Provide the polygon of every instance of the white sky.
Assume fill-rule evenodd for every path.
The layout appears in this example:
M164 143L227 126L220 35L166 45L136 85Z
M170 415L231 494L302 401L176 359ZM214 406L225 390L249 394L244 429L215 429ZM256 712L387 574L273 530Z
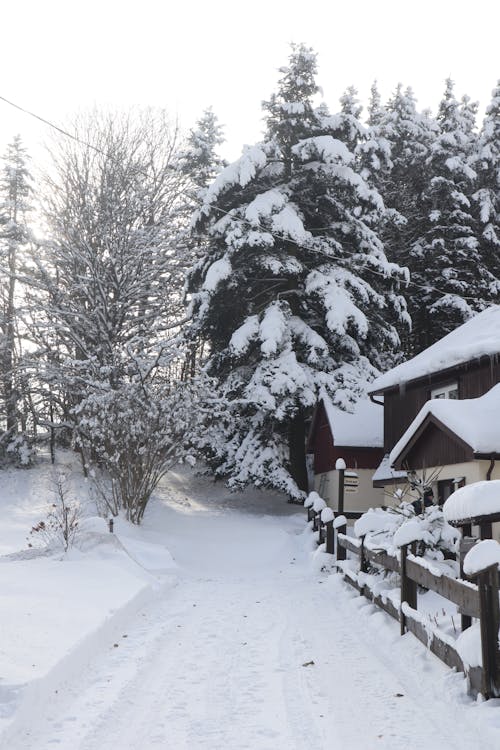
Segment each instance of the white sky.
M437 107L447 75L455 79L457 96L467 93L484 107L500 74L500 2L496 0L420 0L411 3L406 0L317 0L175 0L84 0L11 0L1 6L0 95L63 125L75 110L98 104L121 107L152 104L165 107L187 127L211 104L226 130L225 156L235 159L244 143L253 143L261 137L261 102L275 89L278 66L286 64L289 41L304 42L314 48L319 57L319 81L331 110L335 110L340 93L353 83L366 101L372 81L376 78L385 99L400 81L413 86L421 106ZM19 131L33 152L48 130L0 102L0 152L15 133Z

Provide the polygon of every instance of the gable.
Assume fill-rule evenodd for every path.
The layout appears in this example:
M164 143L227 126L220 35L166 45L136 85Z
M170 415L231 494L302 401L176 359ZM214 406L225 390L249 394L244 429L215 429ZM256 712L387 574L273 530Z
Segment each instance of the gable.
M397 470L406 467L415 470L421 470L429 467L461 463L474 460L474 452L471 446L430 413L413 434L392 464Z

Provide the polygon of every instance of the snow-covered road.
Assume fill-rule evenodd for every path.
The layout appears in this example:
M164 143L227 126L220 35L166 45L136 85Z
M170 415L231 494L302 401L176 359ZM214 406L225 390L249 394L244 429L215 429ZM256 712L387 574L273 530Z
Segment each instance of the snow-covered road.
M279 506L279 515L263 515L257 504L246 508L170 495L168 505L149 516L150 529L166 534L166 542L178 565L176 586L160 589L153 604L135 613L113 642L109 638L79 674L71 674L9 741L9 750L46 750L57 747L67 750L244 750L323 750L373 748L425 750L493 748L500 746L500 727L485 718L485 706L474 705L466 695L461 677L450 672L409 635L399 638L398 626L344 586L336 575L319 575L312 572L303 513Z

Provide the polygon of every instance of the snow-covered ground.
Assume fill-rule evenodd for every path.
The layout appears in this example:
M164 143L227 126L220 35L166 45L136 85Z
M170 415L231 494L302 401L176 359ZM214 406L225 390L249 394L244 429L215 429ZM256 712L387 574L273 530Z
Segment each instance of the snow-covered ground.
M90 750L162 748L166 750L265 750L357 748L491 749L500 747L500 701L474 702L467 696L464 679L446 668L409 634L400 638L398 625L347 587L336 574L318 573L303 509L286 504L281 497L248 490L244 496L229 495L221 486L179 470L171 473L148 510L143 529L117 522L115 535L90 533L68 558L11 556L0 558L2 613L1 617L0 748L12 750ZM3 473L0 493L3 517L0 542L3 555L24 548L26 532L41 512L32 506L46 498L49 469ZM75 492L86 493L85 482L75 483Z

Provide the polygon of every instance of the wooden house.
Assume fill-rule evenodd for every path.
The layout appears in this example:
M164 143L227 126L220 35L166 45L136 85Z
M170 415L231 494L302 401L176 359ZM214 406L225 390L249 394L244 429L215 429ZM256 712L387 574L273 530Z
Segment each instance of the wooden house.
M373 403L367 398L360 400L352 413L343 410L333 404L327 395L323 394L315 410L310 431L307 451L312 463L314 488L331 508L337 511L339 475L335 467L338 459L343 459L346 465L344 477L344 509L346 513L369 510L368 508L383 505L384 488L373 487L372 476L383 457L383 414L379 406Z
M500 306L494 306L482 312L416 356L380 376L372 384L370 396L374 402L379 402L384 413L384 460L373 478L377 487L403 483L405 470L413 470L425 477L440 472L433 485L434 496L441 504L459 486L484 479L500 478L500 385L500 319Z

